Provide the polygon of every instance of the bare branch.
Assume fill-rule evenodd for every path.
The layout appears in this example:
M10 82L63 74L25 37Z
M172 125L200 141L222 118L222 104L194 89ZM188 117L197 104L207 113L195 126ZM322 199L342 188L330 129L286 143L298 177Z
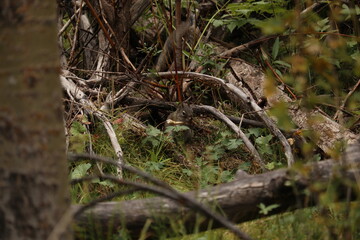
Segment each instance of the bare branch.
M294 157L290 145L285 137L275 124L261 108L260 108L252 97L252 96L248 95L238 87L230 83L228 83L224 80L220 78L204 74L191 72L186 72L180 71L182 72L176 72L186 78L191 78L194 80L198 80L202 81L215 83L220 85L226 89L230 91L241 99L245 103L252 107L259 116L264 122L270 130L279 140L283 146L285 151L285 155L287 159L288 166L291 166L294 162ZM173 72L160 72L155 76L160 77L167 77L172 76L176 73ZM154 77L153 74L145 74L145 76Z
M248 138L242 131L239 127L234 124L228 117L219 111L215 108L211 106L200 106L196 107L199 109L199 108L208 112L209 112L218 119L222 121L240 137L244 142L244 143L257 163L259 164L262 169L262 170L266 171L267 170L265 166L264 162L261 158L260 155Z
M62 76L60 76L61 83L63 87L67 92L71 93L74 98L81 103L86 111L90 114L94 114L103 124L108 134L113 147L118 158L118 162L121 164L125 163L124 162L123 157L123 153L119 143L115 132L110 122L104 114L104 113L99 110L87 97L85 93L84 93L70 80ZM121 168L119 168L118 171L118 176L122 176Z

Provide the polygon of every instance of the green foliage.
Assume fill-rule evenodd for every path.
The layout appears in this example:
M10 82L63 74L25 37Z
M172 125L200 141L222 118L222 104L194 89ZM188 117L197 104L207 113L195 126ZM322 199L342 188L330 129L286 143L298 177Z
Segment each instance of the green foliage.
M73 169L71 173L71 179L74 179L81 178L87 175L88 170L91 168L91 164L87 163L82 163L78 165L74 168Z
M164 141L165 136L162 131L152 126L149 126L146 130L147 137L143 140L143 143L147 143L148 142L154 147L160 147L162 144L163 139Z
M278 208L281 205L277 204L274 204L267 206L262 203L260 203L258 207L260 208L260 211L259 212L264 215L268 215L270 211L271 212L274 209Z
M220 19L215 19L212 24L216 27L225 25L231 33L234 29L239 28L247 24L252 25L256 27L260 27L270 21L266 19L272 19L272 26L274 26L274 21L272 17L284 14L286 11L287 1L283 0L277 0L269 1L263 0L259 1L252 0L248 1L243 1L239 3L234 3L228 4L224 10L226 13L222 15Z
M87 130L85 126L80 122L78 121L74 121L71 126L70 131L71 136L70 137L70 142L69 151L77 153L81 153L85 152L85 149L89 139L89 135L87 134Z
M359 40L347 26L351 25L352 13L357 19L360 14L360 10L358 6L351 10L347 4L340 4L340 10L329 14L320 10L299 17L300 12L294 8L293 2L284 0L248 0L221 6L222 2L217 1L217 10L206 24L205 30L212 23L215 27L224 26L234 35L239 31L244 35L257 36L261 34L272 35L260 45L259 55L250 53L247 60L267 67L264 94L268 97L272 97L276 91L276 86L281 88L293 99L291 103L279 101L266 111L276 120L281 130L289 131L295 128L287 111L292 105L309 113L315 109L320 109L333 117L346 98L343 113L347 117L344 121L347 127L353 127L360 117L360 95L358 91L347 99L348 92L355 84L360 74L360 63ZM184 126L169 127L164 132L154 126L148 126L145 137L134 136L135 134L120 127L115 129L121 145L124 150L124 155L129 164L140 168L165 181L181 191L187 191L233 180L234 169L241 169L249 172L254 171L251 161L247 161L243 142L221 127L208 136L199 138L190 146L175 143L170 134L189 129ZM359 239L360 234L358 228L360 212L358 203L336 204L341 178L328 184L315 183L311 188L304 190L305 194L315 193L318 198L319 207L272 217L245 224L245 230L257 239L326 239L331 231L340 238L350 232L354 239ZM111 157L115 155L103 127L97 127L90 137L86 127L86 118L72 122L69 151L84 152L89 145L90 139L94 139L94 151L98 154ZM265 161L267 169L272 170L285 165L284 151L276 138L265 129L259 128L248 128L246 133ZM183 52L185 56L203 67L202 73L218 76L225 75L227 60L218 58L212 44L199 41L196 48L198 54L193 54L193 49ZM121 188L106 181L94 180L90 188L80 184L73 187L73 198L78 202L86 202L96 197L104 195ZM301 136L314 141L302 145L301 151L307 160L316 161L321 160L321 154L313 152L318 135L310 129ZM215 91L196 83L192 87L192 95L202 103L216 103ZM144 17L146 24L136 26L136 31L141 32L153 26L152 18L157 18L165 24L165 14L159 5L159 1L154 1L158 11L148 11ZM71 167L71 178L77 178L96 173L95 167L87 163L80 163ZM227 239L224 232L198 234L194 239ZM280 206L276 204L267 206L261 202L259 212L264 215L270 214ZM222 165L230 156L244 160L229 169ZM178 231L178 236L187 234L180 223L172 223L172 228ZM147 193L135 193L120 199L133 199L151 196ZM141 49L143 53L149 53L156 47L144 44ZM142 181L139 177L126 173L126 180ZM102 166L105 173L115 173L114 167ZM165 238L168 230L159 227L159 236ZM347 29L347 32L339 34L333 25ZM308 121L309 126L321 120L313 118ZM71 48L70 39L63 42L67 48ZM349 186L355 193L359 191L358 186ZM341 146L332 153L336 157L340 152ZM297 5L299 9L303 10L303 5ZM168 7L168 3L173 1L163 2ZM322 4L333 4L329 1ZM292 181L287 182L292 186Z
M211 75L222 76L224 73L225 66L227 62L225 59L215 58L216 54L213 50L214 48L213 44L208 43L204 43L200 42L198 47L201 54L195 54L191 56L189 53L185 52L185 54L198 63L198 65L202 66L203 68L201 72L202 73L210 74Z
M246 223L241 224L240 227L255 239L272 239L291 240L326 239L326 230L324 226L319 222L317 215L317 209L311 209L300 210L270 217L257 220Z
M252 134L255 138L255 140L256 146L260 154L264 154L262 155L269 154L269 155L273 154L273 151L270 145L270 142L273 137L271 134L263 135L264 134L266 130L259 128L250 128L248 131L248 137L252 136Z
M206 149L205 154L209 159L214 160L218 160L224 155L227 150L234 150L241 146L243 143L241 139L236 139L230 138L232 134L228 131L225 131L220 133L220 138L212 145L207 146Z
M289 115L287 110L289 106L286 102L279 102L275 104L274 105L269 111L270 115L276 117L277 122L279 127L284 130L287 131L289 131L295 128L295 126L292 121Z

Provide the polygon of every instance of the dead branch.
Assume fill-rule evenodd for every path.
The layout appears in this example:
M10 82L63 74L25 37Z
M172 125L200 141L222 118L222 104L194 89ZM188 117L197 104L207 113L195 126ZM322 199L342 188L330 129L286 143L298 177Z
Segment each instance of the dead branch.
M340 107L336 112L334 116L334 119L337 120L340 118L341 119L343 114L342 113L343 109L344 110L348 100L354 93L356 90L360 85L360 78L357 83L354 86L349 92L346 96L342 103Z
M228 83L224 80L220 78L204 74L191 72L185 72L181 71L176 73L186 78L191 78L194 80L199 80L205 82L214 83L223 87L227 90L232 92L234 94L249 106L251 106L263 121L270 130L279 140L284 147L285 155L287 159L288 166L291 166L294 162L294 157L290 145L285 137L275 124L268 116L258 105L250 94L246 94L241 87L236 86L232 83ZM155 76L160 77L166 77L173 76L175 73L173 72L160 72ZM155 77L151 74L143 74L149 77Z
M78 154L76 155L69 155L69 159L74 162L78 161L82 161L84 159L111 164L118 168L127 170L140 176L148 180L156 186L153 186L136 182L133 182L106 175L106 178L121 184L129 185L140 189L153 192L164 196L197 212L199 212L212 219L217 223L233 232L237 236L241 239L248 240L252 239L244 233L238 229L238 227L229 221L224 217L204 205L191 196L179 192L164 182L155 178L152 176L136 168L116 162L114 160L88 154ZM85 207L75 207L73 213L79 212ZM82 215L78 216L81 217Z
M307 171L294 171L290 169L282 169L258 175L250 175L235 181L184 194L185 195L209 206L218 208L228 219L238 223L264 217L259 212L258 204L262 203L266 205L279 204L279 207L270 212L267 216L296 209L308 207L314 205L317 201L311 201L312 197L316 200L317 194L313 192L310 197L303 191L314 183L327 183L333 179L337 179L344 183L349 181L354 182L359 179L360 149L360 140L355 145L349 146L340 161L332 159L303 166ZM217 223L209 225L209 220L199 221L199 226L195 226L196 213L189 209L178 205L175 201L161 197L156 197L147 199L117 202L102 203L80 215L75 220L76 224L91 232L91 225L104 230L96 233L104 239L110 230L117 231L125 227L135 238L148 220L152 220L152 228L147 229L150 235L158 223L168 227L171 221L177 221L181 219L189 232L193 231L196 227L200 230L219 227ZM340 200L346 196L347 187L339 186L338 191Z
M174 104L170 102L166 102L158 100L145 99L126 96L122 99L121 103L125 103L127 105L137 105L138 107L142 107L162 109L170 111L175 109L175 105ZM226 117L230 119L233 123L240 125L240 127L243 126L250 127L248 126L257 127L265 127L267 126L263 123L259 121L249 119L226 115ZM191 107L193 110L195 114L206 114L211 115L211 114L200 106L192 104Z
M109 136L111 142L116 154L118 162L122 164L124 163L123 157L123 153L119 143L115 132L110 122L103 112L99 110L75 84L70 80L62 76L60 76L61 83L63 88L68 92L78 101L89 114L92 114L96 116L103 124ZM122 177L122 173L121 169L119 169L118 174L121 178Z
M254 146L248 138L239 127L234 124L228 117L219 111L215 108L211 106L198 106L197 108L210 113L214 116L219 120L223 122L242 139L245 145L256 162L261 166L262 170L266 171L265 162L261 159L260 155Z

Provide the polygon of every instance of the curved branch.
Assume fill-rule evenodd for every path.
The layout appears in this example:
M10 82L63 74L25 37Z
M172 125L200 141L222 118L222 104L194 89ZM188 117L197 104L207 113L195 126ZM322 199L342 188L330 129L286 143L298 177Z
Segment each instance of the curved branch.
M254 146L250 141L247 136L243 133L241 129L237 126L225 115L212 106L198 106L197 108L211 113L214 116L221 121L222 121L240 137L244 142L244 143L250 152L250 153L258 163L262 169L262 170L266 171L268 169L266 169L264 161L261 159L260 155Z
M255 101L252 96L249 96L243 91L234 85L230 83L228 83L224 80L220 78L204 74L199 73L178 71L177 73L187 78L191 78L194 80L198 80L207 81L218 84L230 91L237 96L244 102L251 106L256 112L263 121L274 135L279 139L284 148L285 154L287 161L289 167L294 163L294 157L292 153L291 147L284 135L282 133L275 124L268 116L258 105ZM169 77L175 75L175 72L159 72L155 77ZM154 77L154 74L143 74L147 77Z

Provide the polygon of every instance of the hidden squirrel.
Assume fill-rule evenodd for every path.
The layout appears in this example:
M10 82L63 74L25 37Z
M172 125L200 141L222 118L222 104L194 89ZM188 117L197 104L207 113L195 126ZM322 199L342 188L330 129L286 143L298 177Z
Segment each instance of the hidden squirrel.
M160 72L163 71L167 70L168 68L171 64L173 56L173 52L175 48L174 43L175 45L175 38L178 33L180 39L184 37L185 39L189 41L190 45L192 45L196 43L197 39L200 34L200 33L195 24L195 15L191 13L187 19L186 21L181 22L181 23L178 27L178 29L174 30L169 36L165 42L161 53L159 57L155 66L156 71Z
M174 126L187 126L188 128L184 130L177 132L171 132L171 134L173 138L176 142L188 143L192 140L193 134L193 132L190 127L191 127L192 122L193 112L192 108L186 103L182 103L178 106L177 110L169 115L165 123L165 130L167 127Z

